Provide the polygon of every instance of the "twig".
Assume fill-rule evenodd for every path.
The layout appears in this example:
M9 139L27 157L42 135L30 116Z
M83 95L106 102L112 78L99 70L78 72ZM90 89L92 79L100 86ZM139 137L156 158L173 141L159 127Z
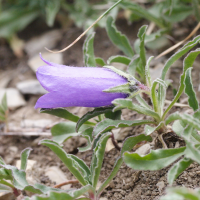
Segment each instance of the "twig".
M121 149L116 141L115 142L114 134L111 132L112 133L111 138L113 144L118 151L121 151Z
M123 0L120 0L117 2L111 7L100 16L97 20L82 33L77 39L65 48L59 51L55 51L49 50L49 49L45 47L46 50L52 53L60 53L66 51L68 49L81 39L90 29L104 17L110 10L122 1Z
M181 45L186 41L192 37L198 30L200 27L200 22L199 22L192 32L183 40L179 42L165 51L163 52L154 59L157 59L167 54L175 49Z
M55 184L54 188L59 188L65 185L74 184L76 184L80 182L77 180L70 180L56 185Z
M174 106L181 107L188 107L189 109L190 106L186 104L179 103L175 103ZM167 104L171 104L172 101L169 100L165 100L166 105Z
M51 136L51 133L47 132L2 132L1 131L0 136L6 136L10 135L11 136Z

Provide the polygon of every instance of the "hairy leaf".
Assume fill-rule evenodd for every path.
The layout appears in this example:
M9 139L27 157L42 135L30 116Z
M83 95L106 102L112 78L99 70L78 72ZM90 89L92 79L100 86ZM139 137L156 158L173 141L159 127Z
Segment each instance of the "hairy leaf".
M82 185L87 185L88 183L87 179L89 175L87 174L88 172L88 170L86 171L87 166L83 161L76 157L66 153L59 145L59 144L53 141L49 140L43 140L39 143L42 144L50 148L61 160L69 170L79 181Z
M94 32L90 34L90 36L89 34L85 40L83 48L84 58L84 62L86 67L96 67L96 63L94 54L94 50L93 43L95 34Z
M88 112L79 119L76 126L76 130L77 132L82 125L83 124L88 120L97 116L101 114L108 113L106 112L111 112L113 108L113 106L109 107L105 107L95 108L93 109L95 110L91 111Z
M145 136L144 134L143 134L136 136L132 136L126 139L123 144L121 151L121 156L122 156L125 151L129 151L138 143L142 141L150 141L153 139L149 136ZM113 169L110 175L109 176L103 183L100 187L97 192L97 194L100 194L106 187L109 183L116 175L120 168L123 163L123 159L122 157L119 157L116 161L113 167Z
M96 64L102 66L106 65L105 61L101 58L97 57L95 59Z
M129 64L131 61L131 59L125 56L118 55L116 56L112 56L107 60L107 64L109 65L114 62L121 63L126 65L130 65Z
M160 121L160 116L155 112L150 109L148 109L146 108L133 103L131 99L115 99L115 100L111 102L116 106L114 109L114 111L125 108L129 108L127 109L133 110L137 112L145 115L150 116L159 121Z
M197 99L196 94L193 87L191 76L191 72L192 68L189 68L186 72L184 83L185 85L185 92L188 96L188 102L190 107L193 108L194 112L195 111L199 109L199 104Z
M106 132L114 128L118 128L125 127L135 126L145 124L154 124L154 122L149 120L119 120L104 119L104 120L98 123L97 124L94 128L93 132L93 136L96 136L104 132Z
M106 30L109 37L113 44L115 44L119 49L123 51L125 55L129 57L133 57L134 53L130 44L126 36L119 31L117 29L114 23L114 21L112 17L110 15L107 19L106 26Z
M56 116L62 118L69 120L73 122L78 122L80 118L77 116L71 113L65 109L61 108L57 108L55 109L42 109L41 108L40 113L45 113ZM83 123L90 125L94 125L94 123L90 122L88 122L87 120Z
M79 136L80 135L80 131L82 131L87 128L88 128L88 125L83 125L78 133L77 131L76 133L76 123L72 122L62 122L60 123L59 123L55 125L51 128L51 132L53 137L53 140L60 144L61 144L67 140L68 139L75 136Z
M28 158L30 153L32 149L31 148L28 148L24 149L21 153L21 165L20 169L25 171L26 170Z
M192 160L187 158L184 158L182 159L173 165L170 169L168 173L168 178L167 176L168 182L171 186L172 185L174 181L186 168L190 166L191 162L192 164L193 162Z
M144 156L141 156L136 153L131 153L125 152L123 158L124 156L124 162L130 167L136 170L159 170L165 167L166 167L172 163L184 154L185 148L186 147L180 147L182 148L172 149L163 149L153 150L148 154Z
M111 133L107 133L103 135L98 142L94 150L93 151L93 155L91 163L91 170L92 178L91 176L92 185L95 189L96 188L98 181L101 169L104 156L105 149L107 141L110 137Z

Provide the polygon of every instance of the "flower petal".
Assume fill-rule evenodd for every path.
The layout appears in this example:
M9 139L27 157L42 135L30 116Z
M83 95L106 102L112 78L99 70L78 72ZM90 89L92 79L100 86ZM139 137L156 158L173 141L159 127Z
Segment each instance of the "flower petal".
M51 66L47 65L49 66L44 66L40 67L36 73L37 78L45 89L50 92L55 91L60 91L62 90L64 92L71 89L73 90L79 88L84 92L84 90L91 90L89 91L96 90L101 90L101 91L106 89L127 83L127 79L124 78L120 76L114 72L108 69L102 68L77 67L59 66L53 67L55 66Z
M64 93L54 92L48 93L39 98L37 102L36 103L35 108L48 108L67 107L77 106L86 107L98 107L111 105L111 103L114 99L119 98L126 98L127 96L126 94L114 93L95 92L91 91L89 95L84 93L79 94L78 96L76 92L73 92L69 91Z

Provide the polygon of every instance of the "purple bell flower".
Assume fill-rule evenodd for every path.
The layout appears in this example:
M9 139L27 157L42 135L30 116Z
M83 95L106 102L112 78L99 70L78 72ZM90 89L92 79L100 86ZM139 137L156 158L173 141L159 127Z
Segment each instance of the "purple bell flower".
M71 67L63 65L54 64L45 60L41 56L41 58L46 64L46 65L39 67L36 73L37 78L42 86L49 92L38 99L36 103L35 108L46 108L69 107L73 106L90 107L94 107L109 106L114 99L119 98L126 98L129 94L117 93L107 93L102 91L104 90L127 83L127 79L121 76L109 69L96 67Z

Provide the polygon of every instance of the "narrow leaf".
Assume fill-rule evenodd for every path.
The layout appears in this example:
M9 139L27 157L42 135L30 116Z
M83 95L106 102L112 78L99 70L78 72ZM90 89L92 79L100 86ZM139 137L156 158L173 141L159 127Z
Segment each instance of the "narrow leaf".
M169 58L165 64L161 77L162 80L164 80L167 73L167 72L174 62L177 60L190 50L199 43L200 39L200 36L195 37L192 41L190 41L187 43L180 49L174 54Z
M103 135L98 142L93 152L92 163L91 163L92 185L95 189L96 188L98 181L101 169L104 156L106 144L108 139L110 138L111 133L107 133Z
M94 32L90 34L90 36L89 34L85 40L83 47L84 58L84 62L86 67L96 67L95 55L94 54L94 49L93 45L95 33Z
M82 125L83 124L88 120L97 116L101 114L102 114L112 111L113 107L114 106L109 106L111 107L104 107L96 108L92 111L90 111L88 112L79 119L76 126L76 130L77 132Z
M91 149L92 147L93 136L92 138L93 128L91 127L86 129L82 132L81 131L81 136L87 139L87 143L88 142L87 146L83 147L80 147L78 148L79 152L83 152Z
M68 139L72 137L79 136L81 131L82 131L87 128L88 128L88 125L83 125L78 133L77 131L76 133L76 123L72 122L63 122L59 123L55 125L51 128L51 132L53 137L53 140L60 144L61 144L67 140Z
M112 56L107 60L107 64L109 65L114 62L121 63L126 65L130 65L129 64L131 61L131 59L125 56L118 55L116 56Z
M165 125L164 121L161 121L156 127L152 127L147 125L145 127L145 134L148 135L149 135L158 130L163 126Z
M125 55L129 57L133 57L134 53L130 44L126 36L119 31L117 29L114 23L114 21L112 17L110 15L107 19L106 24L106 30L109 37L113 44L117 46L120 50L124 52Z
M174 149L163 149L153 150L148 154L144 156L141 156L136 153L131 153L125 152L123 158L124 156L124 162L130 167L136 170L159 170L165 167L166 167L172 163L184 154L185 148L186 147L180 147L182 148Z
M132 120L134 121L130 120L131 121L127 120L118 120L104 119L104 120L98 123L97 124L94 128L93 132L93 136L96 136L104 132L106 132L114 128L118 128L125 127L135 126L145 124L154 124L154 122L149 120Z
M145 115L150 116L159 121L160 121L160 116L155 112L150 109L145 108L136 104L133 104L132 100L128 99L115 99L115 100L111 102L117 107L114 108L114 112L115 111L119 109L127 108L131 110L133 110L137 112Z
M26 170L28 158L30 153L32 149L31 148L27 148L23 150L21 154L21 165L20 169L25 171Z
M184 83L185 85L185 92L188 96L188 102L190 107L193 108L194 112L195 111L199 109L199 104L197 99L196 94L194 90L192 82L191 73L192 68L189 68L186 72Z
M95 60L96 64L101 66L105 66L106 64L104 60L102 58L96 57Z
M168 178L167 176L168 182L171 186L172 185L174 181L185 169L186 171L186 168L190 166L191 162L192 164L193 162L192 160L187 158L184 158L182 159L173 165L170 169L168 173Z
M151 76L150 71L150 63L153 58L153 56L152 56L147 60L147 64L146 61L146 57L145 60L145 66L146 64L145 69L145 73L146 83L149 88L151 88L152 84Z
M61 108L56 108L58 109L42 109L41 108L40 113L46 113L52 115L69 120L73 122L78 122L80 118L77 116L71 113L65 109ZM87 120L83 123L90 125L94 125L94 123L90 122L88 122Z
M59 144L53 141L49 140L43 140L39 143L42 144L50 148L61 160L69 170L79 181L82 185L87 185L88 183L85 179L85 173L86 173L82 166L80 166L80 163L75 160L71 155L66 153L59 145ZM77 159L81 160L78 158L77 158Z

